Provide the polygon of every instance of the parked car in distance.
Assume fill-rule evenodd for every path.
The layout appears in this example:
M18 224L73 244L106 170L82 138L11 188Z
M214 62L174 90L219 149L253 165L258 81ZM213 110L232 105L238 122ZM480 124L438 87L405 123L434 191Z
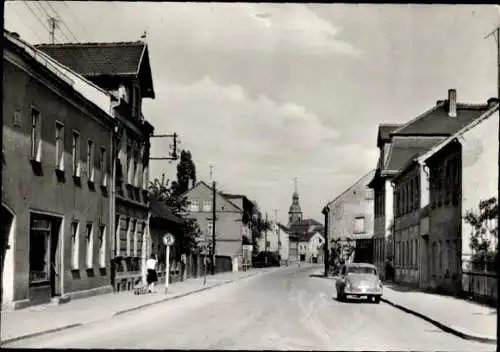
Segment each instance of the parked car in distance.
M344 265L343 264L339 278L335 281L335 286L337 294L337 300L344 301L349 296L354 296L359 298L364 297L377 303L379 303L383 292L383 286L378 273L377 269L374 265L366 263L348 263Z
M273 267L275 266L278 267L280 266L280 256L276 253L267 251L263 251L258 253L254 258L253 256L252 265L254 268Z

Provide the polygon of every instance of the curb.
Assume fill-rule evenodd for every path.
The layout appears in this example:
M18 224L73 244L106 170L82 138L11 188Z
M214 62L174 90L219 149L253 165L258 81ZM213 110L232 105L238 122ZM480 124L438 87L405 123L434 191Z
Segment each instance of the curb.
M395 303L387 299L382 296L380 300L403 311L414 315L434 325L444 331L452 334L462 338L468 340L484 343L493 344L497 344L497 339L489 337L474 335L467 333L461 331L455 328L446 325L423 314L410 309L401 305Z
M168 301L173 300L204 291L227 284L254 276L260 273L267 273L273 271L269 271L265 272L256 272L236 279L228 280L209 286L179 294L174 296L164 298L159 301L152 302L148 303L135 307L116 312L105 318L81 323L75 323L51 329L33 333L29 333L24 335L3 340L0 342L0 346L11 343L30 338L37 337L43 335L61 331L101 321L130 312L144 308L150 306Z

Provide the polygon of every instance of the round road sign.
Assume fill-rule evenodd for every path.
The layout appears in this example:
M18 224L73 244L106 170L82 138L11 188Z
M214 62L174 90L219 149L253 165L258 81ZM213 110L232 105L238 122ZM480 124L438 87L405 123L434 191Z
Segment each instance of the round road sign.
M171 234L168 233L163 236L163 243L167 246L172 246L174 244L175 240L174 236Z

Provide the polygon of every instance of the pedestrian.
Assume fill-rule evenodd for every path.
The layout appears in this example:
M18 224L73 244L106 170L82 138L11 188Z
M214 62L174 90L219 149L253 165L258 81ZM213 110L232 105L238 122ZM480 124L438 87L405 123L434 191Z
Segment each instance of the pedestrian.
M151 258L146 261L147 272L147 276L148 290L149 293L154 292L155 283L158 281L157 270L157 263L156 256L152 253L150 257Z

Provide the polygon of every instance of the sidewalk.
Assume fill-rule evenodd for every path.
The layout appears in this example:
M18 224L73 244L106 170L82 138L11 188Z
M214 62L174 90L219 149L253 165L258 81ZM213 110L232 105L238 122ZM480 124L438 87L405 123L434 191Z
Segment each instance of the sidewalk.
M497 312L496 308L485 306L475 302L448 296L430 293L422 292L416 290L404 289L392 284L385 284L382 299L383 301L407 312L416 315L448 332L452 333L465 339L496 344L497 338Z
M214 276L207 275L206 285L203 285L203 277L171 284L165 296L163 285L157 286L155 293L139 295L134 295L132 291L113 293L73 300L63 305L48 304L30 307L20 310L1 312L1 344L20 339L65 329L97 321L155 304L205 290L258 274L273 271L277 268L267 268L263 269L251 269L245 272L231 272L218 274Z

